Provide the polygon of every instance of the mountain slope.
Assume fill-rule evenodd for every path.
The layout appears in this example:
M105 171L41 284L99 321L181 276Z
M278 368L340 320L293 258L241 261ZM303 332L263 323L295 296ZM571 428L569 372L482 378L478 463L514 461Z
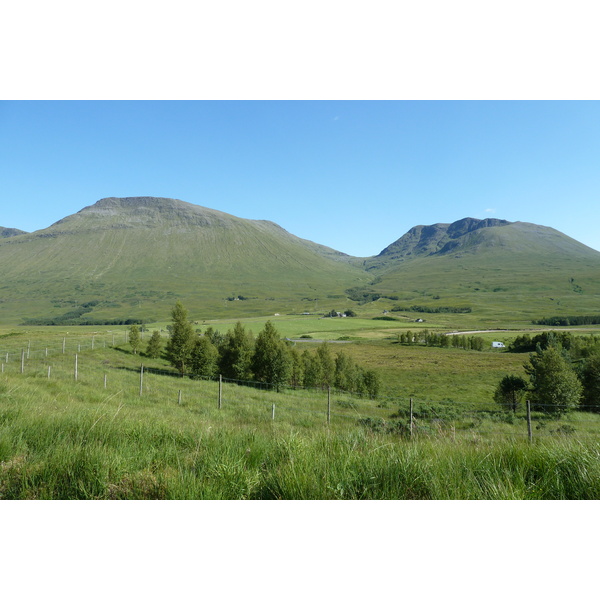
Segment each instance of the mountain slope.
M600 253L553 229L529 223L494 220L464 219L455 223L415 227L376 256L365 260L365 266L376 278L370 290L384 295L398 297L398 304L421 305L431 308L442 306L468 306L492 319L511 313L536 317L565 314L597 314L600 298Z
M176 299L182 299L195 318L232 317L348 308L354 302L384 297L367 308L375 314L382 308L405 308L417 305L429 309L470 307L475 318L492 326L510 320L521 321L553 315L597 314L600 306L600 253L553 229L529 223L467 218L453 223L414 227L376 256L359 259L297 237L270 221L242 219L219 211L168 198L138 197L130 198L105 198L43 230L0 238L0 322L14 323L29 317L53 318L83 307L92 320L117 318L166 319Z
M15 236L24 234L27 232L14 228L10 228L0 227L0 238L14 237Z
M42 316L64 312L70 306L84 302L98 301L92 316L113 315L148 318L155 316L163 317L177 296L193 309L229 314L233 301L225 298L252 298L236 305L236 310L252 311L253 301L260 304L263 313L267 302L273 311L314 308L314 298L342 294L349 281L364 282L370 278L362 270L350 264L350 256L296 237L272 222L248 220L173 199L140 197L136 198L107 198L59 221L46 229L4 240L0 244L3 285L0 292L5 303L23 303L23 316Z

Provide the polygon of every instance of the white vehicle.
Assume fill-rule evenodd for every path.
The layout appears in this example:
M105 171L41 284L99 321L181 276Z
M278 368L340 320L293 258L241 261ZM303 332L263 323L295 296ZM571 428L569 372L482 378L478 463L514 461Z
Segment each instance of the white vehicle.
M492 348L505 348L505 344L502 342L497 341L493 341L492 344Z

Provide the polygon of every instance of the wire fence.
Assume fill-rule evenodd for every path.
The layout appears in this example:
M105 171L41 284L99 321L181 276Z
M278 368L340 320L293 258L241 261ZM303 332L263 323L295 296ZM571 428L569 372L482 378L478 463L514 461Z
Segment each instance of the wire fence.
M23 374L31 377L76 382L113 390L116 385L131 396L145 397L156 402L176 402L180 405L239 411L248 417L277 421L284 420L309 426L347 424L371 431L409 438L438 437L475 439L501 437L517 439L558 438L597 439L600 434L600 416L596 405L579 405L575 411L568 406L523 402L513 410L504 409L490 400L476 404L447 399L435 401L392 394L370 397L326 386L310 387L283 385L221 377L193 378L181 375L173 369L106 365L105 369L90 366L89 353L100 348L114 347L127 342L126 331L97 335L63 338L62 343L35 348L30 342L18 349L0 351L0 369L3 374Z

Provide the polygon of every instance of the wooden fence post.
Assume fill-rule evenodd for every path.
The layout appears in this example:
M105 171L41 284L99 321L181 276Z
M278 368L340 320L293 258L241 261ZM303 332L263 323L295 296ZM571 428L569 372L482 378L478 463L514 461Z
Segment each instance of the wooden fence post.
M78 356L79 355L75 354L75 358L74 375L75 381L79 380L78 379Z
M272 406L272 420L275 420L275 403L273 403Z
M331 419L331 401L330 386L328 386L327 405L327 424L330 425Z
M63 338L62 350L62 354L65 354L66 338Z
M526 401L527 411L527 416L528 436L529 442L532 442L533 438L532 433L531 412L531 408L529 399Z
M30 347L31 343L29 339L28 343L27 352L27 358L29 361L30 355Z
M21 374L24 373L24 361L25 353L24 349L22 349L21 356L21 365L20 370Z
M412 439L413 433L413 399L411 396L410 401L410 408L409 406L410 414L409 428L410 430L410 436Z
M140 368L140 381L139 396L141 397L143 393L143 380L144 370L143 363Z
M50 379L51 370L51 366L49 364L48 369L48 371L47 378Z
M183 391L179 390L178 397L178 405L181 405L182 396L182 392Z
M218 398L218 409L221 409L222 403L222 375L219 375L219 379Z

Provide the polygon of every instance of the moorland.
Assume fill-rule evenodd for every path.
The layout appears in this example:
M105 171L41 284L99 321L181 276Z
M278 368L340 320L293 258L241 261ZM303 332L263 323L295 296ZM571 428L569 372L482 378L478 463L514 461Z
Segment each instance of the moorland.
M600 254L550 228L490 219L415 227L374 257L356 258L296 237L267 221L250 221L175 200L150 198L109 198L36 233L13 232L0 240L2 283L0 289L0 498L9 499L206 499L289 499L600 498L599 445L600 418L593 398L600 376L592 368L599 349ZM210 360L202 353L182 371L173 357L176 306L181 306L194 343L209 339L215 350ZM285 377L275 382L265 375L253 354L267 327L274 331L272 349L286 365ZM569 395L541 396L542 365L550 362L571 390L582 385L575 403ZM247 371L234 371L224 350L238 328L249 341ZM516 408L502 402L499 383L510 377L524 381ZM147 347L153 333L160 340L157 354Z

